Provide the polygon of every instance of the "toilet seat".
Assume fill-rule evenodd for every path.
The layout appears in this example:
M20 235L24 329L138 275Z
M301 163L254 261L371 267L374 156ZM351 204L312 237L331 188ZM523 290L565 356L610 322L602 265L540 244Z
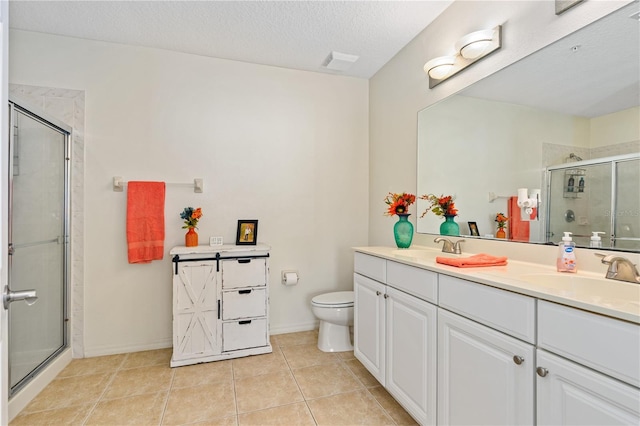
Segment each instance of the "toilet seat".
M312 299L312 305L319 307L352 307L354 304L354 296L353 291L342 291L340 292L335 292L327 293L316 296Z

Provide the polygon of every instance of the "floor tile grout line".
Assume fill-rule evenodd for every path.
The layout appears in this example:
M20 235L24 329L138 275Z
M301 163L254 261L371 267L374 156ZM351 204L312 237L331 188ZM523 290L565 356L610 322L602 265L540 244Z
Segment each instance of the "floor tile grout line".
M169 399L171 392L173 389L173 385L175 378L175 369L170 367L171 369L171 377L169 387L166 394L165 399L163 406L163 407L159 421L159 425L163 424L168 404Z
M100 395L93 404L93 405L85 417L82 423L84 426L94 412L97 406L102 400L104 396L109 388L113 383L117 374L117 368L116 371L112 371L110 374L111 376L108 382L104 388Z

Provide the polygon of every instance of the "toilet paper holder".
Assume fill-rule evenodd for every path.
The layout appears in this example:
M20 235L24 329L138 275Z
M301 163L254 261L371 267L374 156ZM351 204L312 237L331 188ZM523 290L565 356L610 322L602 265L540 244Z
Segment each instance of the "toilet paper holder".
M281 280L283 285L295 285L298 283L299 279L299 275L298 271L294 270L283 270L281 273Z

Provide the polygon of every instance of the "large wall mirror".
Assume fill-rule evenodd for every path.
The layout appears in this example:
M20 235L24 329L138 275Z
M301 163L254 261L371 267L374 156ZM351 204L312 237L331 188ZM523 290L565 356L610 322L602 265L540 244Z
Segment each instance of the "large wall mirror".
M634 2L418 113L418 194L453 195L459 212L457 219L462 235L469 235L468 222L476 222L480 238L492 238L496 231L496 213L511 214L509 240L533 243L558 242L562 235L559 230L572 231L579 246L588 246L592 231L603 231L603 247L640 251L640 162L637 157L640 150L640 24L636 15L640 5ZM541 204L536 220L529 221L516 205L517 188L541 189ZM427 206L425 201L418 201L417 233L438 234L442 219L430 213L420 216ZM555 180L563 183L551 185L550 169L562 170ZM613 238L615 232L621 233L619 241ZM604 230L607 223L614 225Z

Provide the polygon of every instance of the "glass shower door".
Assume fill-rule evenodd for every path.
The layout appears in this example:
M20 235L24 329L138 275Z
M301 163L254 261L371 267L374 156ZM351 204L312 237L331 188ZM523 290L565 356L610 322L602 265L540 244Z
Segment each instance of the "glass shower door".
M12 103L11 120L9 186L10 201L9 228L9 286L12 291L31 289L37 290L38 302L31 306L21 302L12 303L9 308L9 377L11 394L21 387L47 363L67 346L66 307L68 210L67 181L68 133Z

